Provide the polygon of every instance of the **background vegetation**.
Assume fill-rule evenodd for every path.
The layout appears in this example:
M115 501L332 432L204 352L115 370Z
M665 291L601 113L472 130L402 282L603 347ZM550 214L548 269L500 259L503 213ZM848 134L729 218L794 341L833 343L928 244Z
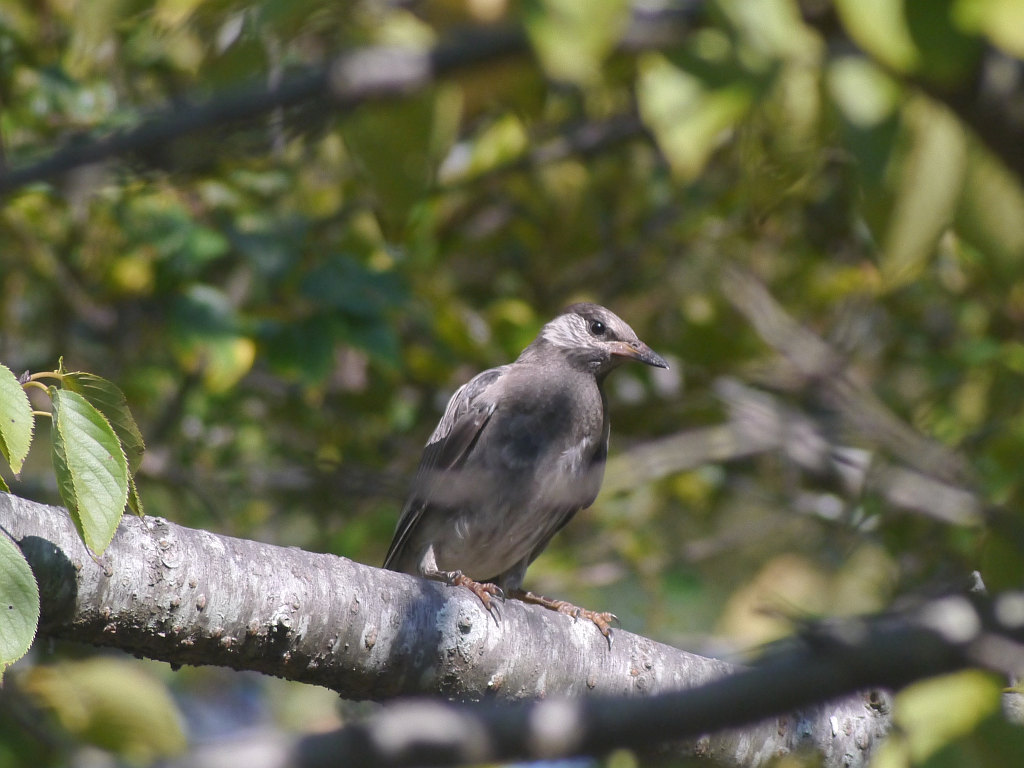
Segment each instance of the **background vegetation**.
M736 422L739 405L779 408L782 451L706 445L706 455L688 464L669 454L669 443L651 443L669 470L648 461L610 466L609 484L529 571L531 587L599 610L614 610L627 628L699 652L728 654L777 638L791 629L781 617L879 611L905 598L965 585L978 568L990 590L1020 584L1022 549L1017 534L1024 485L1024 135L1010 108L1024 99L1024 5L1013 0L668 3L632 7L619 1L8 0L0 6L0 139L7 170L156 118L199 110L207 100L326 67L336 55L369 45L425 49L480 25L521 24L531 47L419 85L407 96L341 109L326 93L10 189L0 209L0 360L15 371L88 370L124 389L149 447L137 481L148 512L183 524L379 563L409 479L450 392L477 371L511 360L564 304L587 298L610 306L674 366L666 373L622 369L611 381L614 456L657 439ZM181 670L41 646L10 675L0 698L0 765L100 760L87 743L141 763L250 728L265 734L333 723L343 714L329 692L216 670ZM961 740L920 746L911 734L888 753L895 763L947 759L1005 736L973 727L999 692L990 682L966 684ZM19 480L6 477L14 493L57 502L44 428ZM781 307L814 337L765 322ZM132 696L112 695L111 680L131 680Z

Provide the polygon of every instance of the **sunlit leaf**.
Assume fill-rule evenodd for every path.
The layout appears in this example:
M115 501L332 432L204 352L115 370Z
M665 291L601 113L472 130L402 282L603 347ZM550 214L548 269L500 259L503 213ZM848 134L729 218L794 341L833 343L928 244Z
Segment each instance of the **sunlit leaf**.
M94 374L83 372L65 373L62 379L62 386L81 395L106 417L120 440L125 453L130 471L134 473L138 468L145 450L144 440L131 412L123 392L111 382Z
M112 539L127 503L129 479L127 462L116 434L107 419L82 396L75 392L51 387L49 391L53 408L52 442L53 446L53 463L62 500L87 546L95 553L101 554Z
M446 167L447 181L462 177L466 178L478 175L510 163L523 155L529 146L529 139L523 122L513 115L505 114L477 134L467 152L466 162L461 164L452 163L451 166L461 165L462 167Z
M899 286L917 278L922 268L933 253L940 236L951 223L961 194L966 166L966 138L958 122L945 110L923 100L918 100L908 107L907 117L909 148L903 159L894 201L883 243L882 271L884 280L889 287Z
M894 719L906 736L913 761L923 761L951 741L970 733L980 722L999 710L1002 685L994 675L977 670L969 670L915 683L899 693L894 701Z
M33 573L19 547L4 533L0 531L0 672L23 656L29 649L34 639L39 619L40 609L38 587Z
M767 61L778 58L795 58L807 60L817 58L820 42L804 23L799 3L794 0L763 0L754 4L743 0L724 0L718 4L732 23L742 34L743 45Z
M993 43L1015 58L1024 58L1024 5L1018 0L960 0L953 5L953 15L956 21L965 32L986 35Z
M913 71L920 62L920 54L913 40L904 11L904 2L897 0L837 0L835 5L845 28L858 45L888 67L903 72Z
M721 87L710 89L697 77L673 65L657 53L641 58L641 71L637 87L637 97L642 117L655 136L676 177L682 180L691 180L699 174L724 135L749 108L753 98L753 91L747 82L739 81Z
M15 474L19 473L29 450L32 439L34 420L30 403L23 388L9 368L0 363L0 453L11 467Z
M842 111L844 117L855 127L865 129L875 127L891 117L899 106L900 90L893 80L887 76L876 66L862 57L854 56L837 57L830 65L828 71L828 83L833 99Z
M526 4L525 23L532 42L545 69L551 78L582 84L594 82L598 77L603 59L611 52L629 18L630 3L626 0L592 0L582 3L571 0L532 0Z
M75 737L112 752L135 764L143 765L180 752L186 747L183 718L165 685L143 670L138 663L128 659L100 658L37 666L27 671L21 681L22 689L40 705L53 712L60 724Z
M962 236L988 255L998 260L1002 267L1017 270L1024 261L1024 193L1020 181L981 147L975 144L969 151L963 193L960 197L956 220L957 226Z

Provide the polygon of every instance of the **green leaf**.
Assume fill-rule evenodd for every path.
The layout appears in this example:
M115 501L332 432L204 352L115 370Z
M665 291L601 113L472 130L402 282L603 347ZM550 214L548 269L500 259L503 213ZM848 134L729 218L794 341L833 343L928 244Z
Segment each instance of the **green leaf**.
M842 22L851 38L863 49L887 67L900 72L910 72L916 69L920 61L920 52L914 42L905 13L905 3L892 0L838 0L836 7Z
M146 514L138 492L134 476L135 475L129 474L129 483L128 506L137 516L142 517Z
M28 651L35 636L40 614L38 587L34 576L19 547L5 533L0 533L0 673Z
M738 79L723 87L711 87L699 77L675 66L660 54L649 54L640 59L640 74L637 85L637 95L641 116L653 133L675 176L683 181L690 181L699 175L727 129L731 128L747 111L753 99L753 89L748 82Z
M969 148L964 190L960 197L956 220L957 230L961 236L1016 275L1024 249L1024 193L1018 180L984 148L976 143Z
M145 450L144 440L128 406L126 398L120 389L111 382L103 378L87 372L73 372L65 374L62 380L62 386L81 395L104 415L111 425L120 440L125 453L130 471L134 473L138 469Z
M335 362L333 328L321 312L311 317L289 323L266 322L261 329L261 339L266 358L275 371L295 379L318 382L324 380L334 368Z
M922 768L960 768L965 765L974 768L1001 768L1017 764L1024 753L1024 731L1008 709L1007 717L998 712L985 719L967 736L949 742L925 762L917 764Z
M6 492L10 492L10 488L6 483L2 476L0 476L0 491Z
M859 56L844 56L833 59L827 71L827 81L831 95L843 116L851 125L864 130L876 127L890 119L897 111L901 98L901 91L895 82L878 67L868 60Z
M900 129L900 104L903 98L900 86L880 68L860 55L836 57L829 65L826 74L829 93L843 119L844 144L853 156L857 175L865 186L863 212L869 224L880 227L891 207L890 195L885 190L886 172L895 153Z
M905 1L904 10L909 32L921 56L918 72L921 77L935 83L951 87L969 84L978 66L983 49L982 41L972 33L967 34L954 13L959 0L931 0L925 3L910 1Z
M175 301L172 307L169 328L172 348L185 370L202 372L204 384L211 392L222 392L231 388L251 369L255 356L255 343L241 331L241 322L226 295L210 286L196 285Z
M526 4L525 23L532 43L545 70L552 79L582 84L594 83L598 79L602 62L612 51L629 19L629 3L624 0L593 0L583 3L572 0L535 0Z
M100 555L112 539L128 499L129 477L127 462L119 440L107 419L81 395L75 392L51 387L49 391L53 405L53 462L62 499L87 546Z
M1002 683L994 675L977 670L968 670L918 682L899 692L894 703L894 720L906 738L912 760L916 763L921 763L947 744L970 733L984 720L999 711ZM956 706L950 706L950 702L956 702Z
M434 134L436 126L436 92L431 89L400 101L371 105L367 109L359 110L340 125L344 140L376 201L375 210L385 230L400 230L406 225L410 212L433 182L435 169L439 161Z
M30 446L32 438L34 421L31 406L23 388L9 368L0 363L0 452L11 467L15 474L19 473Z
M904 158L883 244L882 271L885 284L891 287L900 286L917 279L934 252L940 237L953 220L963 186L967 156L966 138L958 121L944 109L920 98L907 106L906 117L910 146Z
M505 114L486 128L480 131L473 142L470 159L465 170L465 178L471 178L507 164L523 155L529 148L529 136L526 128L521 120L513 114Z
M959 28L967 33L984 34L997 46L1013 57L1024 58L1024 5L1017 0L958 0L953 7L953 16Z
M403 303L407 297L407 291L399 276L394 271L374 271L345 254L331 257L321 265L309 271L301 282L301 294L312 301L348 316L363 319L378 319L389 308Z
M143 665L132 660L101 657L79 661L67 661L51 665L41 665L27 671L22 681L22 688L40 704L51 710L63 727L77 738L117 754L133 765L149 765L159 758L179 753L186 745L182 716L164 684L147 671Z

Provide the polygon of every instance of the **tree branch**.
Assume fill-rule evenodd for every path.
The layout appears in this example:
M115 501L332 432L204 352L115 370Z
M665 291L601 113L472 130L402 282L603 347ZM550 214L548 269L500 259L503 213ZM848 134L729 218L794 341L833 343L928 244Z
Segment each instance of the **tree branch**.
M758 454L779 451L796 466L819 477L835 478L852 498L866 491L877 493L893 508L909 510L946 523L968 526L980 525L985 517L982 501L972 490L886 460L872 452L840 443L824 424L769 393L728 377L721 377L714 383L714 392L728 410L728 420L723 424L688 430L635 445L609 459L602 493L617 493L708 464L742 460Z
M39 581L43 612L41 634L109 647L174 664L209 664L256 671L331 688L348 698L379 700L428 692L462 700L534 700L558 696L639 698L699 686L730 675L736 668L722 661L697 656L620 630L611 649L591 624L511 600L503 604L500 623L493 621L470 592L355 563L343 558L227 537L175 525L159 518L126 517L106 553L99 560L89 556L65 511L0 493L0 526L18 541ZM715 695L717 716L686 717L686 734L700 737L675 747L684 754L710 756L731 765L749 765L754 757L807 746L867 755L877 735L887 729L887 713L867 707L861 695L791 714L772 691L740 686ZM786 715L740 731L701 732L750 722L757 713ZM673 739L682 733L669 730L660 736Z
M814 333L796 322L753 275L738 268L731 268L724 271L722 283L723 295L745 318L766 343L778 353L779 374L797 389L801 389L820 399L822 405L839 415L847 428L888 452L901 462L930 477L964 483L970 476L968 464L962 455L935 440L922 435L894 414L870 389L847 372L848 361Z
M147 150L192 133L229 123L254 118L277 109L317 99L329 101L334 110L350 110L368 101L398 97L414 91L433 79L486 61L524 52L529 49L522 30L500 27L473 30L472 34L458 35L428 52L383 47L366 49L340 56L326 67L311 69L267 87L261 84L221 92L192 107L172 106L157 112L134 128L115 132L104 138L87 140L61 148L39 162L0 173L0 196L32 182L48 180L79 167L112 157Z
M545 759L583 753L600 754L622 746L646 752L667 738L693 737L726 724L761 721L731 753L715 752L717 745L698 740L698 754L732 765L762 765L797 747L814 747L823 757L823 766L861 766L867 763L872 747L887 731L889 700L876 690L865 694L859 711L845 709L853 699L804 711L805 720L777 719L778 734L807 734L805 739L779 741L763 733L772 724L762 718L876 685L899 687L922 678L976 665L1006 673L1015 672L1024 660L1024 593L1005 593L990 603L956 595L929 601L904 614L811 625L803 642L789 644L754 668L716 680L696 689L670 692L643 699L556 699L511 707L492 704L471 708L419 702L392 708L374 717L331 734L307 738L299 747L300 765L310 768L347 763L394 766L455 764L488 760ZM836 711L846 711L850 719L838 720ZM816 724L827 718L831 726L823 730Z
M521 699L560 693L649 693L697 684L733 671L726 663L693 655L623 631L616 632L612 650L591 624L511 600L502 605L500 623L490 617L471 593L329 555L270 545L183 527L159 518L125 517L109 549L97 560L87 552L65 511L0 493L0 525L20 543L39 580L44 610L41 629L44 634L120 649L177 664L211 664L255 671L329 687L350 698L384 699L434 690L464 700L494 697ZM562 651L549 661L552 647Z
M195 132L260 116L278 109L319 99L334 111L349 111L367 102L402 97L423 88L429 83L477 65L527 53L531 50L525 31L518 27L491 25L461 29L429 51L392 47L370 47L340 55L325 67L313 68L269 86L257 84L218 93L194 106L184 108L179 104L159 110L136 127L63 147L42 160L20 168L0 169L0 196L29 183L48 180L79 167L114 157L155 148ZM620 42L620 49L629 52L660 48L679 42L703 4L694 2L681 7L655 10L635 9Z

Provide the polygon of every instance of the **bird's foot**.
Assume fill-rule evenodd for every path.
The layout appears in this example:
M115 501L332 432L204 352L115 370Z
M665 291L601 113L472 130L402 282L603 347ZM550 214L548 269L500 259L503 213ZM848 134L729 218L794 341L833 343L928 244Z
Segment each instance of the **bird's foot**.
M619 619L615 614L608 612L597 612L584 609L567 601L547 598L528 591L519 589L519 590L510 591L509 596L527 603L539 605L554 611L568 615L576 619L582 618L591 620L598 628L611 646L612 640L612 630L610 625L614 623L619 624Z
M506 598L503 590L495 584L488 582L478 582L466 576L460 571L454 571L446 574L446 582L451 585L465 587L471 591L480 599L488 613L495 618L496 624L500 616L495 598L502 601Z

